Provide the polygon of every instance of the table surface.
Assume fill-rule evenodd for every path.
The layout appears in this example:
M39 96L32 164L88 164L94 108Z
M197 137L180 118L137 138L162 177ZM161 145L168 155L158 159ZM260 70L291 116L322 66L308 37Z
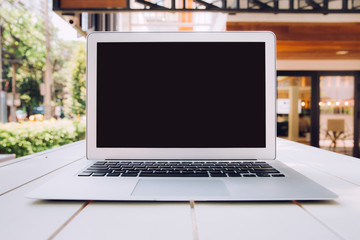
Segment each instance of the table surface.
M85 164L85 142L81 141L54 149L12 160L0 163L0 240L27 239L142 239L166 240L173 239L213 240L226 239L340 239L360 239L360 159L350 157L281 139L277 139L277 159L338 194L339 198L333 201L287 202L102 202L80 201L43 201L30 199L23 197L31 190L72 166Z

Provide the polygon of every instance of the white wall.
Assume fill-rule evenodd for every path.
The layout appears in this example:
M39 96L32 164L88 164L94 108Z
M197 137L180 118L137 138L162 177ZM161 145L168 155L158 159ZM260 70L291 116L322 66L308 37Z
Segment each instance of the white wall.
M278 60L277 63L277 70L303 70L314 71L318 70L329 71L349 71L360 70L360 60Z

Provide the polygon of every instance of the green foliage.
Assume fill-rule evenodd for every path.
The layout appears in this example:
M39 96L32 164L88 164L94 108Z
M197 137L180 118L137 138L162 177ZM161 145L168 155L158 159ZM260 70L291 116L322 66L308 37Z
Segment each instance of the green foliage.
M43 81L46 62L46 48L45 44L46 36L44 20L42 16L37 14L23 6L14 4L10 1L4 1L0 10L0 21L3 25L3 30L2 42L3 50L4 64L4 77L5 81L1 89L11 93L13 73L12 71L13 63L16 63L17 90L20 94L21 104L21 108L26 110L30 115L33 107L42 105L43 98L40 94L40 85ZM73 73L70 67L74 66L74 52L77 48L78 42L72 42L60 40L57 36L57 29L51 27L51 46L50 53L53 71L52 74L54 84L53 88L55 95L53 105L62 105L66 93L64 90L67 80L72 78ZM80 108L76 106L76 111ZM83 57L85 60L85 51Z
M4 24L3 40L4 56L7 59L16 60L18 65L23 67L21 68L28 72L36 73L40 72L44 69L45 65L46 48L45 47L45 39L44 22L38 15L24 8L16 8L6 5L1 8L1 19ZM5 67L11 67L9 63L5 62Z
M74 54L75 48L76 50L78 44L82 44L81 42L56 40L56 44L52 44L51 53L51 57L53 65L53 69L52 78L54 83L55 103L57 105L63 105L63 101L69 93L66 88L67 81L71 79L72 75L71 68L73 65L73 60L72 59L76 57Z
M40 105L42 101L42 98L39 93L39 87L43 74L42 72L45 66L45 59L46 51L44 41L45 43L44 22L40 17L24 8L17 8L11 7L11 5L5 4L0 11L1 20L4 29L2 38L3 52L4 59L8 59L12 61L4 61L4 70L6 82L3 87L7 91L10 93L13 79L13 74L12 70L14 62L16 64L17 84L17 90L20 94L22 102L22 106L29 114L32 107Z
M27 77L23 78L19 80L19 85L18 90L21 94L21 100L24 104L23 103L24 109L27 113L29 117L32 113L33 108L39 105L39 104L42 100L42 98L40 94L40 86L39 82L30 75Z
M42 151L73 142L84 139L85 135L85 121L80 121L60 120L62 121L48 122L34 122L14 123L0 124L0 154L6 154L15 153L17 157L23 156Z
M71 80L67 82L67 89L68 95L66 96L67 100L64 105L64 111L66 115L70 115L81 116L85 114L86 108L86 52L86 48L85 43L80 43L82 44L78 44L77 48L75 51L75 57L70 64L75 67L71 68L72 74Z
M73 86L72 90L73 94L73 111L75 115L83 115L85 114L86 104L86 80L85 76L86 72L85 51L85 46L83 46L78 48L78 50L76 54L76 64L74 69L73 70L72 81L73 79Z

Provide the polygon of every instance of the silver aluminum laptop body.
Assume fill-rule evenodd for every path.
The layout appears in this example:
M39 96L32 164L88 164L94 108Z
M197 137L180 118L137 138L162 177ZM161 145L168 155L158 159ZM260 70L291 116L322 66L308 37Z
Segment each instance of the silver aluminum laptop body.
M87 160L80 163L64 174L55 178L29 194L30 198L57 200L103 200L126 201L257 201L298 200L326 200L336 198L336 194L331 192L276 160L276 110L275 106L276 92L276 39L272 32L196 32L152 33L115 33L105 32L89 34L87 41ZM177 162L193 162L197 163L259 161L269 163L286 177L98 177L79 177L78 175L98 160L106 161Z

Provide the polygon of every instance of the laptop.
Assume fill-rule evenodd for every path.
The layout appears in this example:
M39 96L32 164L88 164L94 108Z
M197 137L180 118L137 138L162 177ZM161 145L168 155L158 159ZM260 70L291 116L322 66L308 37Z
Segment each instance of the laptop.
M185 32L159 33L141 32L132 33L98 32L89 35L87 39L87 115L86 158L80 168L70 167L68 171L34 190L28 196L35 199L66 200L156 201L264 201L299 200L333 200L337 195L276 160L276 36L270 32Z

